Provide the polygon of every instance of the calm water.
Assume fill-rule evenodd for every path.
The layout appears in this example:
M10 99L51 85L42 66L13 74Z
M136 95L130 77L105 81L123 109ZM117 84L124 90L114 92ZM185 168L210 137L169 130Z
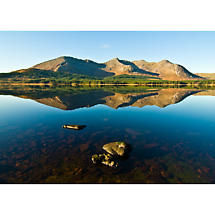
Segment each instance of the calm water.
M147 89L136 87L89 88L29 88L0 88L0 183L215 183L215 90L185 89ZM103 165L96 165L92 163L91 156L96 153L103 153L102 145L115 141L124 141L131 145L131 152L127 158L119 160L119 167L113 168ZM82 130L68 130L61 127L65 124L82 124L87 126Z

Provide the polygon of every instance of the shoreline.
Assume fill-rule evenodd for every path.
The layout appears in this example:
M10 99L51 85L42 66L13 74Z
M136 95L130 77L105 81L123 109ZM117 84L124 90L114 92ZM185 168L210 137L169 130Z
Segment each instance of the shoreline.
M0 87L1 85L6 86L69 86L73 87L80 86L211 86L211 87L215 86L215 84L211 84L197 83L192 83L194 84L188 83L182 83L184 84L177 83L179 84L173 83L163 83L155 84L157 83L149 84L150 83L142 84L119 84L121 83L115 84L108 83L94 84L78 84L74 83L70 84L65 84L55 83L57 84L49 83L0 83Z

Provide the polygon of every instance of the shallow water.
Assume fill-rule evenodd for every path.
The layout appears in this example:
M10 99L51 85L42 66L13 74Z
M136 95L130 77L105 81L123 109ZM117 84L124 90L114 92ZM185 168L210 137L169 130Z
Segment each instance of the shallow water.
M215 183L215 113L215 90L187 89L152 89L123 87L115 88L21 88L0 88L0 183L7 183ZM113 168L103 165L96 165L91 162L91 155L104 152L101 146L112 141L124 141L131 146L130 155L123 159L119 159L119 167ZM83 130L69 130L61 127L65 124L76 124L87 125Z

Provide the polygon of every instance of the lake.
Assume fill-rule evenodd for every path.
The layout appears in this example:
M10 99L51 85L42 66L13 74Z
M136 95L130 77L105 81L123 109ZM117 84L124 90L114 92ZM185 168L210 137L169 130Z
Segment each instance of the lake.
M62 87L38 87L0 86L0 183L142 183L215 183L215 90L210 89L158 88L157 89L140 87ZM92 155L105 152L102 148L104 144L121 140L130 145L130 153L124 158L118 158L118 167L110 167L103 164L93 164L91 159ZM87 125L83 130L74 130L61 128L66 124L74 124Z

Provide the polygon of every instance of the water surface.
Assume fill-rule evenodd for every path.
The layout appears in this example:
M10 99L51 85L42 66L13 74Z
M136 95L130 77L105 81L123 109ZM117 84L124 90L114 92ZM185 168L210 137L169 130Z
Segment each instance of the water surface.
M139 87L81 88L47 88L30 87L26 88L18 87L0 87L0 183L7 183L215 183L215 113L215 90L187 89L147 89ZM123 141L131 145L131 152L127 158L119 160L118 168L113 168L103 165L96 165L92 163L91 156L96 153L103 153L102 145L115 141ZM63 124L80 124L87 125L84 129L79 131L63 129Z

